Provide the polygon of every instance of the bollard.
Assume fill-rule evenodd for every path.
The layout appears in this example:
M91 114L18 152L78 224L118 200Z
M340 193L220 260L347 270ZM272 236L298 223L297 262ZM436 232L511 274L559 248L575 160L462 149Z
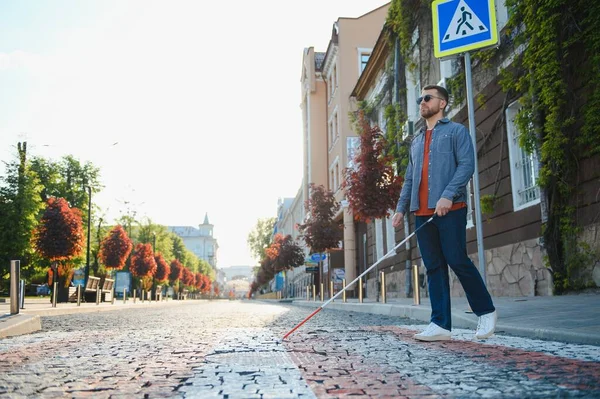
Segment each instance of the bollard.
M19 296L20 269L20 260L11 260L10 283L10 310L11 314L19 314L19 305L20 301Z
M343 294L342 292L343 302L345 303L347 302L346 293L346 280L344 279L342 280L342 284Z
M310 299L310 297L309 286L306 286L306 300L309 301Z
M363 303L363 285L362 278L363 277L359 278L359 303Z
M320 283L320 301L323 302L324 300L324 284L322 283Z
M81 306L81 285L78 285L77 288L77 306Z
M414 305L420 305L420 295L419 276L419 272L417 264L413 265L413 293Z
M25 288L25 282L24 280L20 280L19 293L20 291L19 298L20 309L24 309Z
M99 305L100 303L100 297L101 293L99 285L96 289L96 305Z
M313 301L316 301L316 285L314 284L312 285Z
M113 285L111 296L111 304L114 304L115 296L115 288Z
M127 290L125 287L123 290L123 304L126 304L127 296Z
M333 281L330 281L330 298L333 298L334 294L334 285ZM333 300L332 301L333 303Z
M385 274L382 270L381 272L381 302L385 304L386 302L386 289L385 278Z
M56 307L57 303L57 291L58 283L56 282L53 283L52 301L52 307Z

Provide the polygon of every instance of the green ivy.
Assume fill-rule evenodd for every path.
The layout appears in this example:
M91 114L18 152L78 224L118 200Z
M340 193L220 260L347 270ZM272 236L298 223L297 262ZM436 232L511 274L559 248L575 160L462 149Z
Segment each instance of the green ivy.
M503 72L500 81L505 91L524 94L520 101L522 106L515 121L522 133L520 145L529 152L539 148L541 159L539 184L546 194L548 205L548 219L543 228L544 245L548 253L548 265L552 268L557 293L584 287L586 279L581 277L582 271L595 256L584 243L579 241L581 230L576 220L577 177L580 159L600 154L600 64L600 3L578 0L507 0L507 7L512 11L506 30L513 38L511 46L525 45L524 50L507 71ZM585 83L584 102L576 91Z

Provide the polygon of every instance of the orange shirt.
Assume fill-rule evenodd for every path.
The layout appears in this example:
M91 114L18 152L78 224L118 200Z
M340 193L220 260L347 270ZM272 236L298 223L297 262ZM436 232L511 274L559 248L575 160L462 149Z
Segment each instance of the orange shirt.
M435 213L435 209L428 208L428 194L429 188L428 183L429 169L428 171L430 146L432 138L432 130L426 130L425 136L423 164L421 180L419 188L419 208L414 214L418 216L431 216ZM452 205L450 212L467 206L464 202L457 202Z

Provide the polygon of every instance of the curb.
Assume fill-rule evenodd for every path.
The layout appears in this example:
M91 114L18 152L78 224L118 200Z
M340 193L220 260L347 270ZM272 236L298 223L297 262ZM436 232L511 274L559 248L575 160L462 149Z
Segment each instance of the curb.
M428 305L419 305L384 304L364 303L337 303L333 302L328 305L326 309L376 314L386 316L406 318L421 321L429 324L431 311ZM538 328L518 326L504 323L499 321L496 328L496 332L511 335L535 339L558 341L568 343L592 345L600 345L600 336L562 330L552 330L544 328ZM457 312L457 309L453 309L452 320L453 326L460 328L476 329L477 324L477 317L473 314L462 314L462 311ZM315 309L322 305L318 302L304 301L293 301L292 305L311 308Z
M20 314L13 315L7 314L0 317L0 339L8 337L32 333L41 330L41 325L40 316L36 315Z

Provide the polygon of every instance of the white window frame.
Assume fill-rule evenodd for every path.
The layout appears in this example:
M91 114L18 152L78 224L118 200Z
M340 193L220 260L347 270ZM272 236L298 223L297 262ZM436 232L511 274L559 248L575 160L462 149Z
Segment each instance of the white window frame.
M376 261L382 258L384 254L383 251L384 251L383 246L383 226L382 219L375 219L375 250L376 248L375 255L375 261Z
M339 156L336 156L336 157L329 167L330 183L331 191L335 193L339 188L339 176L336 174L339 174Z
M390 215L386 220L387 245L386 251L385 252L387 253L391 251L395 246L396 245L395 238L395 229L392 224L393 215L395 210L390 213Z
M496 15L498 31L501 31L506 25L508 21L509 17L509 14L507 6L506 8L505 0L496 0L495 3L496 11Z
M358 76L360 76L364 70L362 63L362 56L364 55L368 55L369 59L372 54L372 48L359 48L357 49L358 53ZM363 66L366 68L367 63Z
M506 110L506 130L508 143L513 207L515 212L540 203L540 191L537 182L539 175L537 156L535 152L528 154L519 144L519 133L514 120L521 106L518 100L510 104ZM523 198L524 196L529 198Z
M334 109L331 113L329 117L328 126L328 137L330 137L329 150L331 150L337 141L339 137L339 127L338 108L337 104Z

